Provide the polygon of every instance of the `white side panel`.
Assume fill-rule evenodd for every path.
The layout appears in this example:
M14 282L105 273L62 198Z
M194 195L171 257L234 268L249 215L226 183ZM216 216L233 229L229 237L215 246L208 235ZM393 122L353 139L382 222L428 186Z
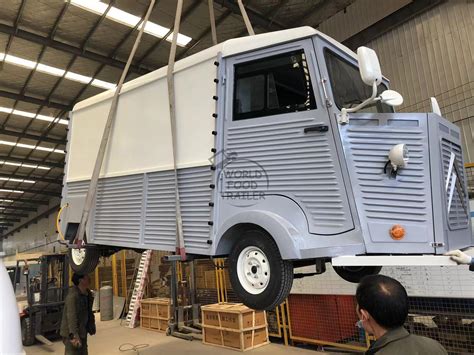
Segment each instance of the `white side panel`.
M215 119L212 114L216 112L216 101L212 99L216 92L216 83L214 83L217 73L217 68L214 64L216 58L196 66L180 71L175 75L176 103L178 142L177 156L179 167L201 166L210 164L209 159L212 155L211 150L215 145L212 133L216 126Z
M166 76L122 93L119 102L117 116L112 132L101 173L101 177L111 177L143 172L169 170L173 165L170 120ZM209 164L210 150L214 145L214 137L210 132L216 128L212 114L215 110L215 102L212 98L216 90L214 80L216 72L213 58L175 74L177 127L177 157L178 167L199 166ZM71 142L68 154L67 173L67 182L89 179L91 177L107 115L111 104L111 98L77 109L72 115Z

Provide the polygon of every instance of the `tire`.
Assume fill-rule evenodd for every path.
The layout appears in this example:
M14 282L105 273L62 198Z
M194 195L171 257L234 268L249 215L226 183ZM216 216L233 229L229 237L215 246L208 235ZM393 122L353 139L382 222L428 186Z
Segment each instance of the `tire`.
M74 272L78 273L83 275L92 273L98 265L100 256L100 252L98 248L94 246L87 246L89 247L78 249L68 249L69 261L70 265Z
M229 271L230 279L233 289L241 301L247 306L253 309L260 310L273 310L287 298L291 289L293 282L293 266L291 261L286 260L282 260L278 247L269 234L260 230L246 230L233 247L229 257Z
M352 267L338 266L333 266L334 270L340 277L346 281L353 283L359 283L363 277L370 275L378 274L381 270L382 266L357 266Z
M30 317L25 317L21 319L21 326L22 342L24 346L32 346L35 342L35 335L34 324Z

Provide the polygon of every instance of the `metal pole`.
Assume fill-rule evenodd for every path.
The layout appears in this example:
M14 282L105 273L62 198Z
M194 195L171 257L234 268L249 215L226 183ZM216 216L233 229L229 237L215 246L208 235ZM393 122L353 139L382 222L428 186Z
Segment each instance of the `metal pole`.
M114 296L118 296L118 286L117 269L117 265L116 254L113 254L112 257L112 282L113 292Z
M86 224L88 220L97 188L98 181L108 142L112 126L115 120L118 104L119 95L133 59L137 50L140 41L156 0L151 0L148 10L145 16L144 20L129 56L123 72L115 91L112 101L111 106L105 126L100 145L96 161L87 193L81 220L76 237L79 245L81 243L84 237Z

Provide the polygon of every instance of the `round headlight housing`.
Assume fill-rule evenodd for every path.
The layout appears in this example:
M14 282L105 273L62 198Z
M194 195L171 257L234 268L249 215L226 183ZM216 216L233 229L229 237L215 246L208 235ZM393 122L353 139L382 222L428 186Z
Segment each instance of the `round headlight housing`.
M397 144L391 148L389 155L389 159L391 163L393 170L398 170L399 168L403 168L408 164L409 158L409 152L408 148L406 144Z

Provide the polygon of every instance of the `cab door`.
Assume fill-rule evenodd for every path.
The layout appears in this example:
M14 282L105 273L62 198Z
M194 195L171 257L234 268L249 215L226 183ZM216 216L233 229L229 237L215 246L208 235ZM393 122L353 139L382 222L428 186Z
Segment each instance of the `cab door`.
M355 228L335 144L335 137L325 104L322 99L318 86L320 81L314 49L311 38L226 58L226 102L224 122L224 154L235 165L232 173L220 175L221 203L236 204L247 198L254 199L241 203L241 207L246 208L265 196L276 195L294 200L304 212L308 221L309 233L320 235L337 235ZM252 182L252 171L257 177L257 171L266 178Z

